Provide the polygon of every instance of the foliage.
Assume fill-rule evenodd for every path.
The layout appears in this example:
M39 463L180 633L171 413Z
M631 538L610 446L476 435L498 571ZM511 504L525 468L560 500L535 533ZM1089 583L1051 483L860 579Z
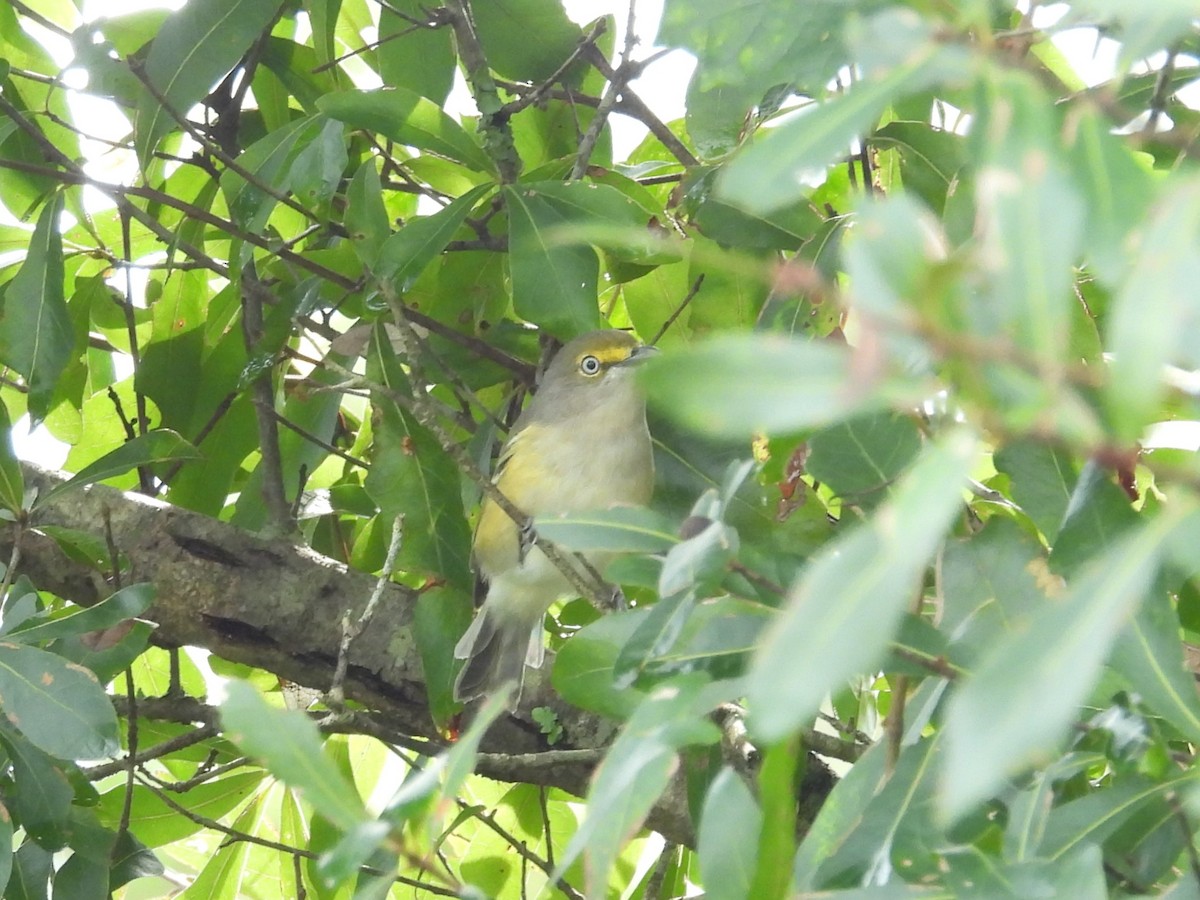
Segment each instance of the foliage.
M0 506L14 549L0 587L0 881L7 897L177 896L204 897L614 896L653 899L705 888L712 896L1091 896L1200 891L1200 705L1184 644L1200 642L1200 390L1200 177L1187 87L1200 79L1195 3L1074 0L1032 17L1003 0L939 4L916 0L666 0L658 42L696 56L682 120L661 123L629 86L653 51L620 40L613 17L576 25L555 0L212 0L88 20L66 0L17 0L0 6L0 410ZM322 554L413 588L430 715L449 738L458 728L448 661L469 609L469 520L490 456L551 344L598 326L630 328L667 351L644 371L659 462L654 510L612 510L534 525L561 549L626 551L608 571L634 606L599 618L582 599L554 611L552 685L568 704L620 723L595 772L582 821L570 795L531 776L504 785L471 774L504 698L493 698L452 743L377 741L330 692L331 717L285 709L277 679L260 670L151 646L154 585L139 583L102 521L89 533L46 519L8 438L14 421L35 423L68 446L66 495L102 480L263 533L296 536ZM19 547L45 539L108 586L108 599L84 609L33 580ZM692 817L685 847L642 830L649 812L683 783ZM1091 84L1052 39L1081 27L1111 56L1116 71ZM573 752L553 709L524 714L549 759ZM648 133L630 154L614 154L610 117L637 119ZM156 718L146 700L164 695L192 712ZM226 698L218 713L201 698L219 684Z

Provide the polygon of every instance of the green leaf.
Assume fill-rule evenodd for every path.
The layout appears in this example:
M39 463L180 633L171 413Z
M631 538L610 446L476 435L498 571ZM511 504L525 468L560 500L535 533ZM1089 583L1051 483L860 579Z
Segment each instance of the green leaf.
M202 455L192 444L170 429L156 429L137 436L85 467L69 480L55 487L41 498L38 503L44 503L54 497L96 482L122 475L138 467L173 461L201 459Z
M401 293L409 290L428 265L445 249L472 210L485 195L493 189L490 185L482 185L469 191L442 209L430 215L411 219L384 240L373 268L377 277L391 281Z
M455 160L478 172L491 172L493 168L489 158L472 136L434 102L407 88L395 87L369 91L356 90L327 93L318 98L317 107L327 115L353 127L376 132L391 140Z
M279 194L286 193L292 185L291 166L303 148L317 139L329 121L323 116L297 119L274 131L250 145L237 158L240 169L253 176L253 183L232 169L226 169L220 177L220 187L234 221L249 231L261 232L278 200L263 190L258 185L270 186Z
M589 247L566 244L552 238L552 232L575 221L573 216L535 190L522 186L505 188L504 195L509 217L509 257L514 309L519 316L545 328L564 340L598 327L597 288L599 261L595 251Z
M63 195L55 193L43 207L20 269L3 292L3 307L0 311L0 359L23 376L29 389L29 412L35 424L46 415L54 388L71 355L75 342L74 331L65 299L63 250L59 222L63 206Z
M943 754L943 744L936 736L904 747L890 775L866 805L854 826L821 862L814 882L821 885L843 885L861 882L871 883L878 879L883 868L891 865L890 854L906 853L914 839L937 840L938 832L933 820L933 801L939 764ZM885 847L890 849L881 859L879 849Z
M221 704L221 718L229 738L250 755L262 760L274 775L289 785L302 791L306 800L323 816L343 830L348 830L367 820L367 814L353 785L349 784L322 751L322 742L316 726L304 713L272 707L247 682L232 681L228 684L226 699Z
M1184 665L1184 653L1179 634L1179 619L1165 590L1153 591L1117 638L1110 664L1114 670L1124 677L1148 707L1171 723L1188 740L1200 742L1200 701L1196 694L1194 675Z
M730 596L703 599L694 606L673 644L645 659L642 665L643 672L658 678L701 670L706 671L713 680L734 679L742 675L752 654L757 648L762 632L775 616L772 608Z
M1044 550L1037 538L1008 518L993 517L981 531L969 538L950 541L945 548L941 563L940 593L944 601L938 631L953 638L953 658L970 666L1008 633L1028 627L1029 618L1059 592L1061 579L1050 572Z
M966 70L966 60L957 49L938 41L926 23L912 24L914 20L898 18L904 24L890 37L906 54L893 65L880 67L880 73L856 84L844 94L804 110L744 150L724 169L717 181L717 195L740 208L762 215L801 200L809 188L805 184L838 157L847 154L853 141L871 128L890 103L946 77L954 77Z
M1004 69L989 82L980 126L984 149L975 187L977 226L981 236L980 256L984 289L972 306L974 328L982 334L1014 342L1049 371L1061 366L1061 351L1068 341L1071 310L1077 302L1071 289L1085 226L1085 208L1056 143L1060 124L1047 97L1029 75Z
M852 10L862 5L820 0L799 6L787 0L732 5L714 0L668 0L663 9L662 42L689 48L701 60L694 81L706 91L718 85L751 86L760 97L772 85L800 81L804 90L818 91L835 73L848 54L843 36Z
M881 403L869 390L854 387L851 374L852 356L845 346L772 336L727 334L647 362L644 375L648 399L656 412L706 436L745 440L760 431L776 435L829 424Z
M75 793L61 764L31 743L13 728L3 725L0 729L0 737L8 751L13 767L12 799L15 811L23 828L44 850L57 851L66 845L70 810Z
M138 617L148 609L153 601L155 590L154 584L140 583L125 587L91 607L48 621L27 620L22 626L7 633L8 638L21 643L30 644L70 636L80 635L109 628L125 620Z
M956 190L960 174L967 160L963 137L950 131L940 130L925 122L905 121L893 121L878 129L870 138L871 144L879 148L893 149L899 154L901 177L905 193L918 197L932 210L940 215L944 212L949 196Z
M691 592L679 592L661 597L651 608L641 623L624 644L613 665L614 684L618 689L633 685L648 659L664 654L675 644L696 604L695 594Z
M646 553L658 553L667 551L680 541L668 518L650 509L624 506L561 516L536 518L534 525L537 533L562 548L578 552L593 551Z
M23 473L14 451L12 439L12 424L6 405L0 400L0 506L16 514L20 513L25 503L25 489Z
M101 759L114 755L118 749L116 716L107 694L91 672L43 650L5 642L0 644L0 710L38 748L63 760Z
M1131 507L1129 497L1113 481L1106 467L1091 459L1084 466L1073 490L1050 556L1050 565L1054 572L1070 577L1102 548L1111 548L1122 534L1137 526L1140 518Z
M178 127L170 112L185 116L237 62L277 14L277 5L256 0L213 0L202 4L190 4L168 17L154 38L144 64L144 75L157 91L161 101L147 90L140 99L135 124L135 145L139 159L145 168L158 142L164 135Z
M1071 142L1068 148L1070 168L1087 206L1087 227L1085 237L1088 267L1114 286L1124 277L1131 261L1127 241L1136 224L1143 222L1156 193L1156 187L1150 174L1136 161L1130 147L1112 131L1110 123L1099 109L1081 107L1073 118L1072 126L1065 135Z
M48 897L47 884L53 871L53 859L51 854L31 841L24 841L12 857L12 873L5 890L5 900L44 900Z
M468 593L472 587L469 561L470 533L463 505L458 469L433 435L387 397L374 400L381 412L372 467L363 486L387 519L404 516L402 544L396 563L400 569L412 569L444 579ZM368 375L402 394L410 390L381 324L372 331Z
M791 876L788 864L794 859L796 847L797 817L796 787L801 777L801 760L808 755L797 735L765 748L757 785L762 813L762 824L756 850L757 863L748 896L765 900L785 900Z
M1142 229L1127 278L1118 293L1106 325L1106 348L1111 354L1105 399L1120 441L1137 441L1146 426L1160 416L1160 401L1167 391L1162 369L1167 362L1194 368L1200 365L1200 352L1189 338L1200 311L1200 306L1190 292L1179 292L1178 286L1200 282L1200 178L1176 178L1164 187L1161 200Z
M748 679L747 694L753 730L767 740L778 740L814 716L827 692L852 675L864 671L881 657L920 585L923 572L962 501L962 491L977 449L974 440L966 433L952 433L938 443L931 444L900 483L886 506L865 524L827 545L809 564L789 594L788 604L768 630Z
M832 855L860 826L869 824L872 820L864 817L865 812L885 784L886 746L878 743L871 746L838 782L828 796L795 855L793 869L793 888L798 891L811 891L817 884L816 877L819 869Z
M179 814L166 803L158 793L143 785L134 785L130 811L129 825L144 845L151 848L159 847L185 839L203 828L202 824ZM261 787L266 777L262 771L255 768L228 773L221 777L195 786L187 792L187 809L198 816L218 821ZM101 822L112 828L119 827L125 803L126 787L122 785L102 794L97 809Z
M371 157L359 167L346 192L347 206L343 222L359 258L370 269L374 270L382 246L391 233L388 213L383 200L383 191L376 160ZM386 6L382 13L387 14Z
M105 685L126 669L145 652L156 627L153 623L141 620L134 620L113 628L111 632L100 635L99 640L95 640L91 634L65 638L55 645L55 651L65 659L90 669Z
M815 433L809 440L809 453L805 468L815 479L827 485L844 500L859 503L889 486L902 472L919 452L921 444L920 432L910 416L886 412L851 419Z
M975 673L956 689L947 710L946 729L948 744L941 803L947 816L953 820L999 789L1008 777L1030 765L1045 761L1062 739L1096 679L1115 638L1130 615L1139 608L1156 575L1164 543L1192 511L1177 508L1158 517L1102 552L1081 572L1063 600L1046 606L1031 618L1028 628L1004 639L982 661Z
M8 885L14 866L13 839L14 831L11 814L4 804L0 802L0 884Z
M632 713L642 695L631 688L617 688L614 683L614 667L622 648L650 613L648 609L637 609L604 616L577 632L556 655L551 677L552 686L562 699L575 706L617 719L625 719Z
M504 690L489 697L478 711L467 730L449 750L439 755L422 768L412 773L392 796L377 819L368 819L351 828L335 848L322 858L318 871L331 883L336 884L349 879L390 834L402 834L410 820L432 807L435 821L429 824L432 832L442 832L442 820L453 805L449 799L459 794L467 778L473 771L480 743L487 730L507 709L510 690ZM433 803L439 797L445 802L437 806Z
M1154 783L1138 776L1059 805L1049 811L1044 826L1043 836L1037 848L1037 855L1050 861L1059 861L1082 846L1092 844L1101 845L1131 816L1148 803L1170 797L1173 790L1194 788L1197 775L1191 772L1173 776L1162 783Z
M413 28L412 19L423 20L429 16L429 7L421 0L391 0L380 9L379 26L380 45L377 50L380 76L386 85L411 90L443 107L452 86L456 67L456 59L451 28Z
M1011 497L1026 513L1050 543L1054 542L1062 523L1078 478L1078 471L1074 463L1066 453L1043 443L1030 440L1019 440L1002 445L994 454L994 463L998 471L1008 475L1011 481Z
M431 716L440 728L445 726L459 706L453 697L453 683L456 673L454 647L470 623L473 609L470 596L462 591L443 586L421 591L413 613L412 629L420 655Z
M738 898L748 897L756 862L759 832L762 826L762 814L753 796L739 775L726 766L716 775L706 797L700 823L697 848L703 885L708 894L715 897Z
M137 878L158 876L164 874L165 868L155 855L129 831L123 831L118 834L116 842L111 852L111 871L109 877L111 889L115 889Z
M590 896L600 895L619 851L640 826L678 766L678 751L685 746L713 743L720 736L712 723L698 716L697 681L684 685L659 687L640 704L608 751L595 774L588 798L588 815L575 834L558 863L555 877L559 877L576 858L583 854L587 891Z
M505 0L499 3L482 3L472 8L475 23L489 66L505 78L536 83L548 79L569 56L582 37L579 27L571 23L558 0Z

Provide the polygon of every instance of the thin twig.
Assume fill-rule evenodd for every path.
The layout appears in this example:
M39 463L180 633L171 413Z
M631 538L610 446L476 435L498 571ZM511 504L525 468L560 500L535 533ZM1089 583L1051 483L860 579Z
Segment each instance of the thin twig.
M263 366L261 373L252 384L251 390L258 426L261 460L261 491L271 529L280 534L290 534L296 529L284 487L283 467L275 409L273 366ZM259 352L264 333L264 321L260 297L255 291L242 290L242 327L248 356L253 359ZM252 266L247 266L243 273L243 284L258 283Z
M558 68L539 85L524 93L516 100L511 102L505 106L505 113L510 117L531 105L535 105L548 95L553 86L564 76L567 70L607 31L606 19L601 18L594 23L589 33L583 36L572 51Z
M246 832L241 832L214 819L198 814L179 803L166 791L160 788L139 772L141 783L171 809L196 824L225 835L234 841L248 843L311 860L317 860L321 855L314 851L291 846ZM364 864L357 871L377 876L393 878L399 884L422 889L441 896L452 897L460 896L457 889L444 888L426 881L420 881Z
M344 613L342 621L342 634L335 671L326 699L328 705L337 713L343 709L345 703L344 690L344 681L348 667L351 644L363 631L373 615L386 587L390 583L403 538L403 515L394 518L389 546L382 570L379 575L372 593L357 621L351 624L349 609Z
M687 308L698 293L702 286L706 275L702 272L695 280L686 295L671 313L648 343L653 346L657 343L683 312Z
M474 818L486 825L507 843L525 860L538 868L549 877L553 875L555 867L552 859L545 859L530 850L525 843L513 835L495 820L495 811L484 812L481 807L470 804L460 798L455 798L459 808L472 814ZM567 882L563 877L553 882L558 889L571 900L584 900L584 895Z

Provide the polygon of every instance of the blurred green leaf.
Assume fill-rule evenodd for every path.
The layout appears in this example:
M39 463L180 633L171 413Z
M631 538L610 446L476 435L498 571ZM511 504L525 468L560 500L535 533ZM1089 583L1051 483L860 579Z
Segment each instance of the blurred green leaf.
M1165 540L1191 511L1177 509L1145 524L1098 556L1079 574L1063 599L1036 612L1026 629L1001 640L952 696L946 718L948 748L941 801L945 814L953 820L1000 788L1007 778L1032 764L1047 759L1068 729L1126 619L1137 611L1154 579Z
M702 434L714 437L747 439L760 430L770 433L794 432L846 418L865 408L881 405L881 400L853 384L851 355L845 346L760 335L724 335L648 362L644 376L649 401L656 412Z
M1200 178L1179 178L1164 191L1143 229L1126 280L1120 289L1106 328L1106 349L1112 354L1105 396L1119 440L1136 441L1146 426L1158 416L1159 402L1166 392L1162 366L1169 363L1200 367L1200 353L1187 338L1200 311L1190 293L1179 293L1177 287L1200 281Z
M678 751L686 746L717 741L718 733L713 723L695 717L697 684L691 682L659 687L642 701L606 754L594 777L588 799L589 814L558 861L557 873L561 873L582 854L589 895L594 894L606 883L608 873L621 848L641 824L678 765Z
M716 183L718 196L752 213L765 214L802 199L806 182L813 181L827 164L850 151L851 142L869 130L891 102L946 77L959 77L968 65L959 50L938 41L925 24L898 12L874 24L882 32L885 25L892 26L891 40L896 47L905 46L904 56L877 67L880 73L854 85L849 91L804 110L741 152L724 170Z
M1060 124L1048 99L1032 78L1016 72L1003 72L986 84L980 138L984 143L975 196L982 268L986 272L983 292L970 307L974 329L1000 340L1009 339L1044 367L1058 367L1062 347L1067 339L1071 307L1076 302L1072 294L1073 266L1080 251L1085 224L1085 210L1056 142Z
M748 896L757 860L758 832L762 827L762 813L742 778L732 768L721 768L708 791L700 821L700 833L697 837L696 851L700 859L700 868L705 890L714 896Z
M274 775L292 787L299 789L318 812L343 830L350 830L367 819L367 814L353 786L347 783L324 754L316 725L303 713L271 706L247 683L234 680L227 685L227 697L221 704L221 719L231 739L248 754L262 760Z
M667 518L651 509L636 507L618 506L592 512L550 517L539 517L534 522L537 533L565 549L580 552L589 551L652 553L660 553L668 550L679 542L676 530Z
M926 565L939 545L952 518L961 506L963 487L977 448L973 439L966 433L954 433L929 446L899 483L892 497L872 520L827 545L808 565L790 592L788 604L768 630L749 676L747 693L753 731L768 740L779 739L816 713L827 691L878 660L920 584Z

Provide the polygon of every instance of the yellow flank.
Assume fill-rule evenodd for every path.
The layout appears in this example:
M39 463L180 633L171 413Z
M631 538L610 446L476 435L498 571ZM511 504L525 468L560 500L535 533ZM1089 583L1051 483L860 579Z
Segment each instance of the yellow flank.
M516 423L501 454L494 480L496 487L521 513L534 519L648 502L653 486L653 458L644 405L631 367L653 352L624 331L610 330L591 333L572 340L551 362L534 397ZM521 684L525 666L540 667L544 656L542 625L547 608L570 593L570 581L535 547L522 554L520 528L500 506L485 497L474 539L473 552L478 571L488 585L486 601L455 648L455 656L466 661L455 682L455 698L465 701L488 695L505 683ZM602 569L610 554L588 553L588 562ZM519 694L509 699L515 705Z

